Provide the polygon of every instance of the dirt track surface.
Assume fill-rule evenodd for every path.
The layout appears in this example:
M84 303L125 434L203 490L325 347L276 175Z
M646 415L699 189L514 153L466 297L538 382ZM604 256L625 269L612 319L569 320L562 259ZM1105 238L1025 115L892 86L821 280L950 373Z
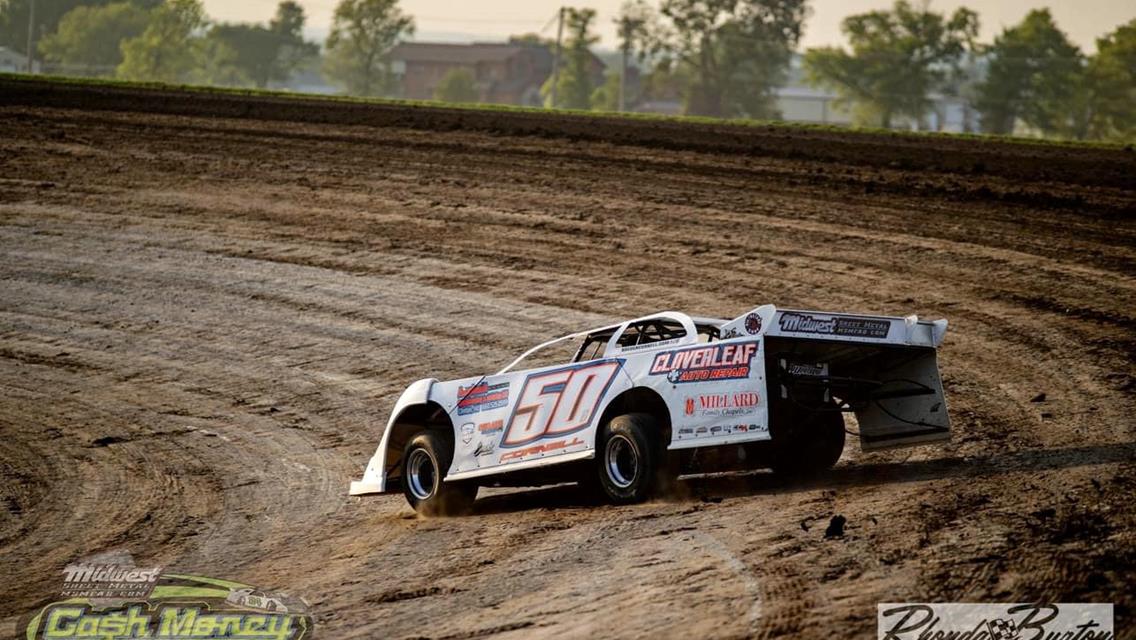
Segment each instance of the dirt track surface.
M1061 152L1028 145L1000 145L993 171L949 169L960 142L926 140L926 162L894 166L856 159L857 136L802 144L798 154L711 152L696 146L612 143L553 135L508 135L507 115L496 133L425 126L372 126L144 113L144 101L125 111L52 107L50 94L23 95L9 85L0 96L0 487L0 632L58 589L62 565L88 553L127 548L138 561L287 591L311 601L320 637L861 637L874 633L876 603L891 601L1115 602L1122 637L1133 637L1136 459L1136 172L1085 172L1083 166L1133 166L1131 151L1074 149L1064 172ZM678 497L630 507L593 505L571 486L529 491L484 490L473 517L419 520L400 497L348 498L346 484L361 474L397 393L418 377L453 378L492 370L548 336L669 307L729 318L762 303L951 319L941 360L955 431L951 445L866 455L852 442L835 471L819 481L788 485L763 472L687 479ZM824 539L826 524L837 513L848 519L844 537ZM1014 175L1041 153L1047 169ZM195 98L183 95L179 110L192 113Z

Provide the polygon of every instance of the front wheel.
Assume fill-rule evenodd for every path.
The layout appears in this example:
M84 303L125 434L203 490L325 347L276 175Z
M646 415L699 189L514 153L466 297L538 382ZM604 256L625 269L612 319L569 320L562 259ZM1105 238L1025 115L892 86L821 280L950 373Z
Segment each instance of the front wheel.
M425 516L449 516L464 515L470 511L478 490L478 484L443 482L443 478L452 460L453 450L446 440L431 432L422 432L411 438L404 449L402 467L402 483L405 497L414 510Z
M657 440L657 429L653 418L645 414L626 414L614 418L602 427L597 440L595 472L599 487L610 502L617 504L629 504L644 501L659 485L661 448Z

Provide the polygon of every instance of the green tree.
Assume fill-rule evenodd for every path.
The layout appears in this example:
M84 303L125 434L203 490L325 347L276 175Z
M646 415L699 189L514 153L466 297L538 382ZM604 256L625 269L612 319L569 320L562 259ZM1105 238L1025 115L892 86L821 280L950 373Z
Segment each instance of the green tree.
M1087 90L1083 83L1083 57L1079 50L1055 24L1048 9L1032 10L1020 24L1004 30L985 51L989 60L986 80L978 85L976 106L981 115L983 130L989 133L1013 133L1017 120L1047 135L1067 134L1079 92Z
M898 0L891 11L875 11L847 17L841 27L851 43L851 53L841 48L827 47L809 50L805 57L805 67L810 83L835 89L845 104L852 104L858 123L890 127L896 116L905 115L920 123L931 106L928 94L943 86L972 45L978 29L978 16L970 9L960 8L950 17L924 9L916 9L905 0Z
M27 54L28 28L32 0L0 0L0 45L23 54ZM35 8L33 29L35 43L39 42L45 37L55 33L62 18L71 11L81 6L100 7L120 0L35 0ZM163 0L131 0L132 4L144 9L154 8ZM34 50L38 54L39 48L37 43Z
M595 89L591 97L591 107L593 110L614 112L621 110L620 99L620 86L622 81L621 74L617 71L606 73L604 84Z
M554 73L546 82L541 90L549 107L556 108L579 109L584 110L590 109L592 94L595 89L593 79L595 59L590 48L600 40L592 33L596 12L592 9L578 9L570 8L566 10L565 23L568 35L556 87L556 104L552 104L552 82L558 76Z
M456 68L450 70L442 79L434 92L434 98L439 101L455 103L473 103L479 101L480 95L475 83L475 78L469 70L462 68Z
M227 46L231 53L232 65L236 67L256 86L263 88L274 82L286 82L305 61L318 53L318 46L303 41L302 30L306 20L302 7L290 0L278 4L276 15L268 25L240 23L215 25L210 31L209 38Z
M200 0L170 0L152 12L149 24L140 36L122 42L123 61L117 69L118 77L128 80L174 83L189 81L191 76L201 61L202 54L201 34L209 24Z
M628 102L628 77L632 56L637 57L641 62L645 55L648 41L654 18L654 13L644 0L625 0L615 20L619 42L620 58L621 67L614 87L615 95L612 95L613 83L610 73L606 79L605 85L597 89L598 93L593 95L593 107L598 109L624 111ZM614 100L614 109L612 109L612 100Z
M392 90L392 75L389 68L388 54L401 38L414 34L414 19L403 13L398 6L398 0L341 0L335 11L332 29L326 44L325 72L328 77L351 94L365 96L382 95Z
M247 79L249 83L261 88L266 87L276 74L275 69L281 43L279 37L262 24L240 23L224 23L211 26L206 38L205 47L212 50L213 54L206 56L215 61L225 60L232 66L238 69Z
M186 75L185 80L193 84L239 87L253 86L255 82L242 64L239 51L225 41L214 37L211 30L208 35L191 42L195 57L193 67Z
M1097 40L1097 54L1090 60L1088 68L1088 81L1092 88L1093 99L1087 119L1089 132L1095 138L1136 142L1136 18L1107 36Z
M773 91L785 82L791 56L801 36L803 23L808 14L807 0L662 0L661 17L650 30L650 53L658 58L670 78L683 79L685 110L688 114L722 117L772 118L778 115Z
M271 79L282 82L287 81L298 70L319 54L319 44L304 41L302 32L307 19L303 7L293 0L284 0L278 6L276 15L269 24L269 30L277 35L281 41Z
M121 48L122 42L139 36L144 32L150 19L149 11L129 2L119 2L102 6L81 6L70 11L60 20L57 31L40 41L38 48L45 60L63 65L67 73L83 75L112 75L123 59Z

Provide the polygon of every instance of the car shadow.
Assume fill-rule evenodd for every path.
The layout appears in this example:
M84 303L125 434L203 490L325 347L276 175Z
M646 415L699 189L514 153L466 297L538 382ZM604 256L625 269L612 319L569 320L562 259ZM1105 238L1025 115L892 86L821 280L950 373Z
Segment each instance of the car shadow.
M1035 472L1136 461L1136 443L1116 443L1052 449L1037 449L980 456L956 456L917 461L852 464L842 464L815 479L805 480L786 479L766 471L753 471L680 477L673 494L659 499L665 502L715 502L725 498L781 493L905 483L954 478L981 478L1021 472ZM474 508L474 514L485 515L536 509L554 510L600 506L604 501L571 484L488 495L478 500Z

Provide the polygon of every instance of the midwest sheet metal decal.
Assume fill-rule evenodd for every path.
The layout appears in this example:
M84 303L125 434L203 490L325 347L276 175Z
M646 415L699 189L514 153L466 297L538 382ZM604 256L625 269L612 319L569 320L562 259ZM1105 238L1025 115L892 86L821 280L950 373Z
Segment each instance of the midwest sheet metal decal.
M817 317L813 315L787 312L778 319L781 332L820 334L877 339L887 339L891 325L891 321L866 318L838 317Z
M669 382L676 384L748 378L751 374L752 362L759 349L759 341L737 343L708 345L656 354L648 375L666 375Z
M488 410L506 407L509 401L509 382L490 384L482 382L469 387L459 387L457 413L461 415L468 415Z

